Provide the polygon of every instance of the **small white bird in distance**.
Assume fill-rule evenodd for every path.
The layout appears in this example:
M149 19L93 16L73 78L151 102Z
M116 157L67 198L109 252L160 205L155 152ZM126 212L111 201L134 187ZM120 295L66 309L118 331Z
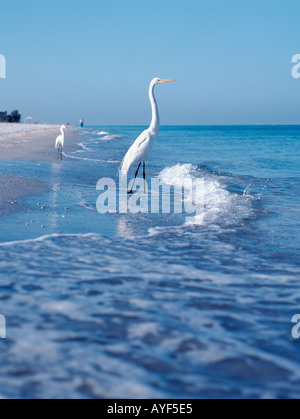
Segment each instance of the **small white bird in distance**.
M146 192L145 182L146 178L146 161L152 151L155 142L158 136L160 127L160 121L158 107L157 102L154 95L154 87L158 84L169 82L174 82L174 80L170 80L158 78L156 78L151 81L149 91L149 98L151 103L152 111L152 121L150 127L146 130L139 136L131 147L128 151L124 158L120 169L122 174L127 175L131 167L138 164L138 168L136 172L133 184L128 194L132 194L135 182L142 163L143 163L144 192Z
M62 160L63 152L63 150L65 138L64 129L65 131L66 127L65 125L62 125L61 130L60 128L61 133L62 134L58 136L56 140L55 146L58 150L58 160Z

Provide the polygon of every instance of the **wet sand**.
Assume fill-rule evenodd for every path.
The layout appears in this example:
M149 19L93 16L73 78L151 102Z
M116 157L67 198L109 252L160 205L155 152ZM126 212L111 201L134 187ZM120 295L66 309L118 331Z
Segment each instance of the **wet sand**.
M46 186L41 182L35 181L35 180L1 174L0 175L0 216L4 215L21 210L22 206L20 202L20 198L27 196L36 195L43 192L47 190Z

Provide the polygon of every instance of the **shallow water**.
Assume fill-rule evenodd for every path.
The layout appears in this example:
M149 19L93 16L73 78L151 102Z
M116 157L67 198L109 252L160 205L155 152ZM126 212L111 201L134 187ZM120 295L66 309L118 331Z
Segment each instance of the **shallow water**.
M300 127L163 127L146 171L149 177L159 177L166 184L176 185L186 178L205 179L205 221L196 217L186 226L184 215L148 214L99 215L96 210L96 182L103 177L115 177L123 155L143 127L94 127L83 132L81 148L62 163L2 162L2 173L27 176L45 181L49 187L49 193L23 201L24 211L0 219L0 312L7 317L7 340L0 340L1 357L0 396L5 397L222 397L300 397L299 342L291 339L292 316L300 311L299 215L300 207L299 191Z

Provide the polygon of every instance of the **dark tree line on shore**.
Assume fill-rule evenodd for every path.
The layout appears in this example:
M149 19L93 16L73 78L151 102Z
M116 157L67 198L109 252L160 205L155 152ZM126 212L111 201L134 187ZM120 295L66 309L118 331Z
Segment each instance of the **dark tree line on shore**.
M18 110L14 110L10 115L7 115L7 112L0 112L0 122L16 123L20 123L21 119L21 115L20 115Z

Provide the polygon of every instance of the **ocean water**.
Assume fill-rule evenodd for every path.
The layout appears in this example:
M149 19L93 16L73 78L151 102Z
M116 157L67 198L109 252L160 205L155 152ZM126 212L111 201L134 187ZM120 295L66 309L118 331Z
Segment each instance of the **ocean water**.
M63 162L44 163L3 161L0 172L42 180L48 185L48 193L22 200L23 211L0 218L0 311L7 319L7 340L0 340L0 397L7 398L103 398L131 397L136 398L300 398L300 342L292 338L292 317L300 312L300 228L300 175L300 127L163 127L147 166L148 178L158 177L166 185L180 185L186 179L204 179L205 218L194 216L187 225L185 214L99 214L96 209L98 179L105 177L115 178L123 156L143 127L91 127L83 131L79 149Z

